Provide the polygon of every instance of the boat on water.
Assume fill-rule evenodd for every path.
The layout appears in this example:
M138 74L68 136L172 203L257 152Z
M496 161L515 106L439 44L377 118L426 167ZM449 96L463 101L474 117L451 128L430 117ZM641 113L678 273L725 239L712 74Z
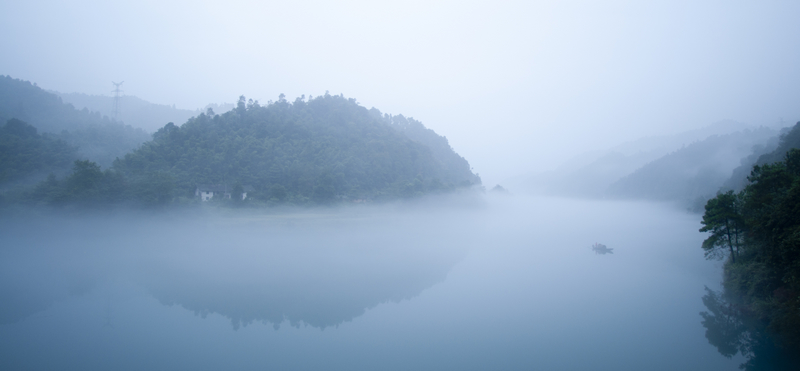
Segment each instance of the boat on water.
M605 244L596 243L592 246L592 250L597 254L606 254L610 253L613 254L613 248L608 248Z

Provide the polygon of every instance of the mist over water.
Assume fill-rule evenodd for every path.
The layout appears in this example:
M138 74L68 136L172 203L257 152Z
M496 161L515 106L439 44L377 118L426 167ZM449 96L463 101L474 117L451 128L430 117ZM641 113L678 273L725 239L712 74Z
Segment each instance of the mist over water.
M135 369L158 368L203 369L573 369L735 370L742 357L724 358L706 339L701 315L706 286L718 290L721 277L719 263L703 260L697 215L657 203L589 201L490 195L477 199L423 200L413 203L373 206L270 211L194 209L168 213L118 213L20 217L0 223L1 259L0 364L9 369ZM612 254L595 254L590 247L597 242L614 249Z
M796 370L799 360L781 347L800 349L797 200L800 187L800 116L800 2L660 1L302 1L74 1L30 0L0 2L0 237L0 370L220 370ZM784 185L722 196L718 192L777 179ZM722 255L727 240L728 261L708 261L703 254ZM782 160L759 178L751 170Z

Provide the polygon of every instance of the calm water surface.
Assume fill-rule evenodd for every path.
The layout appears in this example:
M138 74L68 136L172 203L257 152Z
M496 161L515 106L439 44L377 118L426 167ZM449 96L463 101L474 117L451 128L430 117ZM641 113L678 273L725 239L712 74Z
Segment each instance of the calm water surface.
M664 205L511 197L493 198L463 206L429 204L274 212L215 212L204 210L164 215L120 214L4 218L0 227L0 369L141 369L460 370L736 370L743 357L724 358L707 340L700 313L707 310L702 300L707 288L719 289L721 263L705 261L700 246L704 236L697 232L700 217ZM595 241L613 248L613 254L599 255L590 250Z

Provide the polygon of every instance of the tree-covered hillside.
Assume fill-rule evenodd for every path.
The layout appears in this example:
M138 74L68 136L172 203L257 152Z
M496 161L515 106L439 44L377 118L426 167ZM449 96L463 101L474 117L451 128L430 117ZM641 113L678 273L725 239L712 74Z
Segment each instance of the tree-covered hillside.
M733 170L732 176L724 183L723 187L727 189L731 189L738 192L744 189L748 183L748 177L754 165L763 165L782 161L783 157L793 148L800 148L800 122L791 128L785 128L780 135L773 138L765 145L760 147L755 148L751 155L742 160L742 165Z
M701 232L711 232L702 245L707 257L727 257L724 280L725 289L741 297L739 310L768 325L771 330L779 335L780 345L797 355L800 350L800 258L800 149L787 147L792 140L791 133L797 130L799 122L788 136L784 136L780 147L762 158L773 159L782 153L780 161L753 166L745 188L736 194L733 190L718 195L706 203Z
M69 145L52 134L39 134L36 128L26 123L16 119L10 119L0 129L0 189L20 183L24 183L30 179L35 181L44 177L51 173L65 173L70 167L73 161L78 157L76 148Z
M154 134L154 139L115 163L114 168L130 180L162 174L173 178L176 197L194 198L196 184L235 184L250 185L255 188L254 197L276 202L313 203L328 203L340 199L384 199L416 195L480 183L480 178L471 172L469 164L452 150L446 140L415 121L400 117L382 116L378 110L367 110L352 99L327 94L310 100L299 98L292 103L282 97L276 102L262 106L241 96L236 109L221 115L211 112L197 116L180 126L170 123Z
M35 84L6 76L0 76L0 123L4 123L13 118L26 122L42 133L53 133L72 146L77 147L79 157L93 161L105 167L110 166L115 159L122 156L150 139L150 135L140 129L135 129L130 126L121 124L88 109L76 110L72 105L63 103L59 97L42 89Z
M396 130L400 132L410 139L423 145L430 149L434 159L445 174L444 179L463 179L466 175L466 180L472 183L480 184L480 180L477 175L471 177L465 174L471 174L471 169L467 161L452 149L446 137L439 135L432 130L426 127L420 122L411 118L407 118L402 115L393 115L384 114L384 121L388 123ZM370 112L378 116L380 112L373 108ZM456 182L464 182L462 180Z
M710 137L704 140L693 143L647 164L609 186L606 194L611 197L675 201L689 205L697 199L706 200L714 195L730 175L732 171L752 150L755 145L762 145L775 135L774 130L763 127L755 130L746 130L730 134Z

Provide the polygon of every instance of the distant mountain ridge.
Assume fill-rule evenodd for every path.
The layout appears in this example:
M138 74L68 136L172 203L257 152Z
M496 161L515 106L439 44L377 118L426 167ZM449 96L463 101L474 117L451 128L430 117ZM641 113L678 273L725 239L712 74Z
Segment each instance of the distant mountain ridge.
M734 168L741 163L741 159L749 155L755 146L762 146L777 134L774 130L764 127L754 130L746 130L724 135L713 135L703 140L692 143L645 165L616 181L607 188L605 195L617 198L625 198L673 201L689 204L698 199L704 200L712 197L730 176Z
M756 129L747 125L733 121L721 121L714 124L698 129L671 135L647 137L624 143L603 151L594 151L585 153L568 160L553 171L517 178L512 184L518 188L534 193L562 196L595 198L607 196L606 191L611 185L640 168L658 159L695 142L702 141L713 135L724 135L747 129Z
M4 160L0 173L7 182L29 174L56 173L31 189L15 189L11 198L44 205L67 205L74 203L97 206L124 203L152 206L196 200L197 184L221 184L234 190L248 189L247 202L306 204L327 204L345 201L363 202L395 199L447 191L481 184L481 178L472 172L468 162L451 148L448 141L412 118L382 114L378 109L366 109L352 99L327 94L311 99L299 98L289 103L282 94L279 100L263 106L242 96L234 109L219 115L211 106L179 125L169 121L151 136L141 129L136 129L85 108L77 110L61 98L28 82L4 76L0 79L0 117L11 120L0 133L3 152L17 152L29 143L39 143L33 150L36 160L30 161L0 153ZM164 112L164 107L138 100L145 107L156 107ZM90 96L72 94L76 97L103 102ZM53 161L53 153L65 153L57 156L63 161ZM71 174L61 168L71 164Z
M140 128L151 133L156 131L169 122L184 123L190 118L206 112L207 108L212 108L215 113L220 114L235 108L233 104L210 104L203 109L191 110L175 108L174 106L152 103L134 96L122 95L119 101L118 121L136 128ZM114 97L102 95L90 95L79 93L64 93L52 91L50 92L57 95L66 103L70 104L79 109L87 108L89 110L113 118Z
M134 128L87 109L78 110L66 103L58 96L42 89L33 83L0 75L0 126L12 119L17 119L31 125L41 134L51 133L77 149L77 158L88 159L106 167L110 166L117 157L121 157L151 138L144 130Z
M783 128L779 136L772 137L766 144L754 148L750 156L746 157L741 160L741 165L733 170L733 174L723 185L722 189L729 189L738 192L742 190L748 184L748 180L754 165L761 165L770 164L784 160L784 156L793 148L800 148L800 121L792 127Z

